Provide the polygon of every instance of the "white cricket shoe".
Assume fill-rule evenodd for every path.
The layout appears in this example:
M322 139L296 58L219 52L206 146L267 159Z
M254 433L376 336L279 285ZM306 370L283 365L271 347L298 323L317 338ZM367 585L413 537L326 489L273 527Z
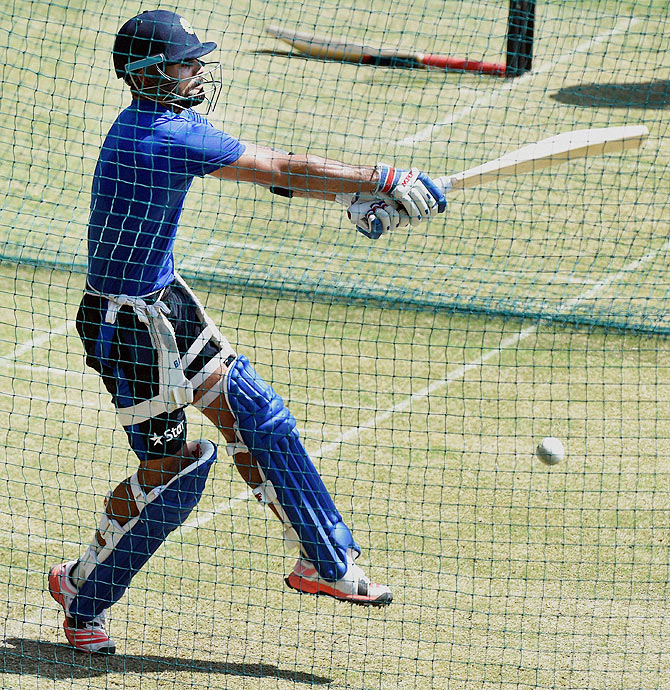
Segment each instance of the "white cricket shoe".
M77 593L77 589L73 585L69 576L71 570L78 561L69 561L52 566L50 570L48 580L50 595L64 608L65 618L63 625L67 640L76 649L90 653L109 654L114 654L116 650L115 642L106 634L106 617L104 611L91 621L79 623L69 616L69 607Z
M299 558L292 572L285 580L286 584L291 588L303 593L330 596L337 599L360 605L384 606L392 603L393 595L389 587L372 582L354 561L350 550L347 555L348 569L343 578L334 582L328 581L320 577L312 563L305 559Z

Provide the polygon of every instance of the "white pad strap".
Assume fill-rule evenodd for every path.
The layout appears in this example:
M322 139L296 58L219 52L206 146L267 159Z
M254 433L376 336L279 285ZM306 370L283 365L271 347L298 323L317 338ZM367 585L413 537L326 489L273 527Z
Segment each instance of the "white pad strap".
M173 410L180 406L165 401L162 396L158 395L153 398L141 402L129 407L117 408L116 412L119 423L124 427L140 423L165 412ZM222 351L214 357L195 375L191 379L192 388L197 389L206 381L209 376L217 371L225 364L227 353ZM202 397L194 405L201 408Z
M116 322L119 309L124 306L131 306L139 321L147 325L153 345L158 354L159 376L159 393L152 399L128 408L121 408L122 426L140 423L152 417L193 402L194 392L214 370L209 364L190 381L185 377L185 370L211 339L221 351L223 361L234 354L232 347L206 312L201 302L179 274L175 272L175 282L187 293L194 304L203 329L182 358L179 353L174 330L166 315L170 313L169 307L160 299L147 303L149 297L161 296L163 291L144 296L108 295L87 287L87 291L107 300L106 322L112 324ZM210 390L205 401L202 397L197 405L202 408L215 399L217 394Z
M122 538L137 522L137 518L131 520L122 526L115 520L109 518L106 513L101 517L93 543L89 545L84 553L79 559L76 568L72 569L71 578L77 589L86 581L96 566L105 561ZM103 544L98 541L98 534L102 540Z
M261 505L266 506L271 504L279 514L281 520L284 527L284 533L285 543L287 550L300 549L300 541L298 535L288 519L279 503L275 489L271 481L266 479L251 491ZM262 476L262 471L259 470Z
M128 481L134 500L139 512L142 511L149 501L147 496L141 488L137 474L137 472L130 477Z
M193 406L201 410L208 407L220 396L224 393L225 377L221 377L197 400L193 404Z
M266 480L252 490L253 494L262 506L277 502L277 495L271 480Z
M192 385L186 377L182 365L181 356L178 349L174 330L166 315L170 309L161 301L149 306L154 308L149 311L148 326L154 346L158 353L159 375L159 389L163 398L180 406L185 406L193 401L194 393Z
M169 307L160 299L148 304L145 299L138 296L102 294L107 301L106 323L111 324L116 322L120 308L130 305L139 321L147 326L154 348L157 352L159 371L159 398L179 406L184 406L193 402L193 387L186 377L177 344L174 330L166 315L170 313ZM94 294L101 294L94 291L89 289Z
M203 325L210 331L211 337L217 345L223 350L233 350L227 340L221 333L212 319L208 315L199 299L179 274L175 271L175 280L180 286L190 297L196 307L196 311Z
M230 443L226 445L226 451L229 456L233 457L238 454L248 453L249 451L248 447L242 442L236 441L237 442Z

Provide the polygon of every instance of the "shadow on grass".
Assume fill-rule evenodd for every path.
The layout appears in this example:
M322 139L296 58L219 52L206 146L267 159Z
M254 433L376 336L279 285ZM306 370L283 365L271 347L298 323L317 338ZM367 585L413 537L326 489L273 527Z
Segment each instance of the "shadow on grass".
M633 83L580 84L564 88L551 95L551 98L565 104L586 107L660 109L670 109L670 80L654 80L649 82Z
M223 674L256 678L271 678L287 680L298 683L328 685L332 679L307 673L281 669L269 664L247 664L199 660L191 658L148 655L91 655L75 650L70 646L29 639L15 637L6 639L0 649L0 673L56 679L79 679L115 673L125 674L134 673L139 675L163 673L168 671L210 674Z

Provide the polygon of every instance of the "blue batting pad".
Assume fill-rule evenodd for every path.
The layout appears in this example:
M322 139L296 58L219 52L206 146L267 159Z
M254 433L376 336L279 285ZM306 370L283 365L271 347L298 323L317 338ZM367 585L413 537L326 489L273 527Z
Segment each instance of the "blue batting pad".
M240 436L265 475L272 483L280 504L298 535L306 556L313 564L321 577L332 582L343 577L347 569L346 552L351 548L360 554L360 549L338 511L329 493L301 442L294 418L284 404L282 399L258 374L245 356L239 356L228 373L228 401L237 422Z
M164 541L168 535L185 521L199 500L203 492L208 474L217 456L216 446L210 443L205 454L191 471L179 475L162 490L152 501L147 504L136 519L126 524L131 526L105 560L97 565L83 584L69 607L69 615L81 622L90 621L121 598L134 577Z

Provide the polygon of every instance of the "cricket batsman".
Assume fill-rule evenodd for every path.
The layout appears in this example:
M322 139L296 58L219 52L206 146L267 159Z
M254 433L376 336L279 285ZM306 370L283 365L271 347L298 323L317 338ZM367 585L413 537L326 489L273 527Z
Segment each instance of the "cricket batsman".
M52 566L48 578L49 591L65 612L64 631L70 645L88 653L115 653L115 643L107 632L106 612L124 593L134 577L175 528L183 524L200 499L218 451L211 440L189 440L185 410L191 404L216 426L226 441L226 450L259 501L269 507L284 525L286 536L299 547L299 559L285 583L298 592L330 596L353 604L383 606L392 602L390 587L372 582L355 562L361 550L315 468L296 429L296 421L277 392L259 376L247 357L237 353L215 325L190 287L175 271L173 248L185 197L196 175L256 184L282 196L303 196L344 203L356 228L372 239L403 224L422 222L447 208L444 195L428 176L414 168L400 171L389 165L355 166L312 155L298 155L232 137L211 124L196 108L213 109L221 86L221 65L203 60L218 47L212 42L201 42L185 18L164 9L144 12L126 21L116 35L113 51L114 70L129 88L132 101L119 115L104 140L93 178L88 233L88 272L76 323L89 366L99 373L113 401L118 419L139 462L138 470L107 494L102 515L90 542L78 558ZM221 183L220 192L225 199L235 187Z

